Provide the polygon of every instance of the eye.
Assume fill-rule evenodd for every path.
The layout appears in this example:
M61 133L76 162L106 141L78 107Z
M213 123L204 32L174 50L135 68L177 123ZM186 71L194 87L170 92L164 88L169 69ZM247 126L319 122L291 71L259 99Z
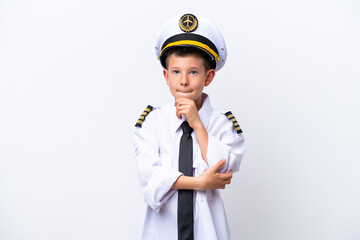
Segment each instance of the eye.
M174 75L175 74L178 74L180 72L177 70L173 70Z
M191 74L197 74L198 72L194 70L189 73Z

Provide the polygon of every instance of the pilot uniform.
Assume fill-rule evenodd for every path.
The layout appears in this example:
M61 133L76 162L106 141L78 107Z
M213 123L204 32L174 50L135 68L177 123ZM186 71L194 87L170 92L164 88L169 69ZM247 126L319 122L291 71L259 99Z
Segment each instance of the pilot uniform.
M137 122L134 137L135 155L141 188L147 205L140 235L140 239L147 240L168 240L177 239L178 235L177 215L178 201L178 190L170 189L181 174L179 170L179 149L180 139L183 133L181 125L187 119L183 115L181 120L176 117L176 108L173 103L160 107L148 106ZM238 171L244 152L244 137L239 125L231 112L223 113L212 108L209 96L203 92L204 103L198 112L202 122L208 133L207 161L209 165L203 160L195 132L190 133L193 140L193 161L192 168L194 177L199 176L207 169L222 159L226 159L226 163L218 171L222 173L227 173L231 170L234 172ZM194 191L193 203L194 233L194 240L225 240L230 239L230 232L223 204L219 190L206 190L202 191ZM196 44L196 47L203 47L204 42L193 36L188 41L182 36L167 42L169 38L164 32L169 32L170 38L177 34L172 28L173 21L160 31L156 53L160 57L164 48L171 47L174 42L180 45L189 44ZM221 60L226 59L226 52L221 54L217 48L213 57L215 62L214 68L218 71L222 66ZM199 22L197 29L206 28L206 24L210 24L205 18L188 14ZM183 15L180 21L190 20ZM217 34L221 38L218 42L223 42L221 35ZM208 36L200 31L201 36ZM226 49L224 44L220 48ZM196 31L192 31L195 36ZM205 42L208 47L209 42ZM219 47L219 43L214 44Z

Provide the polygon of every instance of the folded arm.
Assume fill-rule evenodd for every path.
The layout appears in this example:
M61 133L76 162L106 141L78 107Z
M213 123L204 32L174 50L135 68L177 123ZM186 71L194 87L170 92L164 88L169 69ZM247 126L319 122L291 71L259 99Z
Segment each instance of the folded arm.
M196 177L192 177L181 175L173 185L171 189L186 189L201 190L205 190L224 189L226 185L231 183L232 173L231 169L228 173L218 173L219 168L225 164L226 160L222 159L210 168L204 171L201 175Z
M171 156L159 156L159 148L157 138L155 133L156 129L152 129L147 123L151 122L151 117L149 116L141 128L137 128L134 133L134 138L135 156L137 163L137 167L139 179L145 202L154 210L159 211L162 205L173 195L176 190L171 190L172 185L173 185L182 173L162 164L165 162L170 162L172 159L163 159Z

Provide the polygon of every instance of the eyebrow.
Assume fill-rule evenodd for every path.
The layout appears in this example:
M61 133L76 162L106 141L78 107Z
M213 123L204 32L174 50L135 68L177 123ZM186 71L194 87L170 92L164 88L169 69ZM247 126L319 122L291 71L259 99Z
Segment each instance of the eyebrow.
M195 70L193 69L197 70L201 69L201 66L197 67L191 67L186 70ZM180 67L176 66L172 66L174 67L170 67L169 70L176 69L180 69Z

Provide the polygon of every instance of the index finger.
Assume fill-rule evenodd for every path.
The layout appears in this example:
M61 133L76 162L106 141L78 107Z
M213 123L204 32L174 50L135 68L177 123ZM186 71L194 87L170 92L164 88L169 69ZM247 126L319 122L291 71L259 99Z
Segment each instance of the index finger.
M179 95L177 92L177 96L176 96L174 105L176 106L179 102L180 101L184 98L180 96Z

